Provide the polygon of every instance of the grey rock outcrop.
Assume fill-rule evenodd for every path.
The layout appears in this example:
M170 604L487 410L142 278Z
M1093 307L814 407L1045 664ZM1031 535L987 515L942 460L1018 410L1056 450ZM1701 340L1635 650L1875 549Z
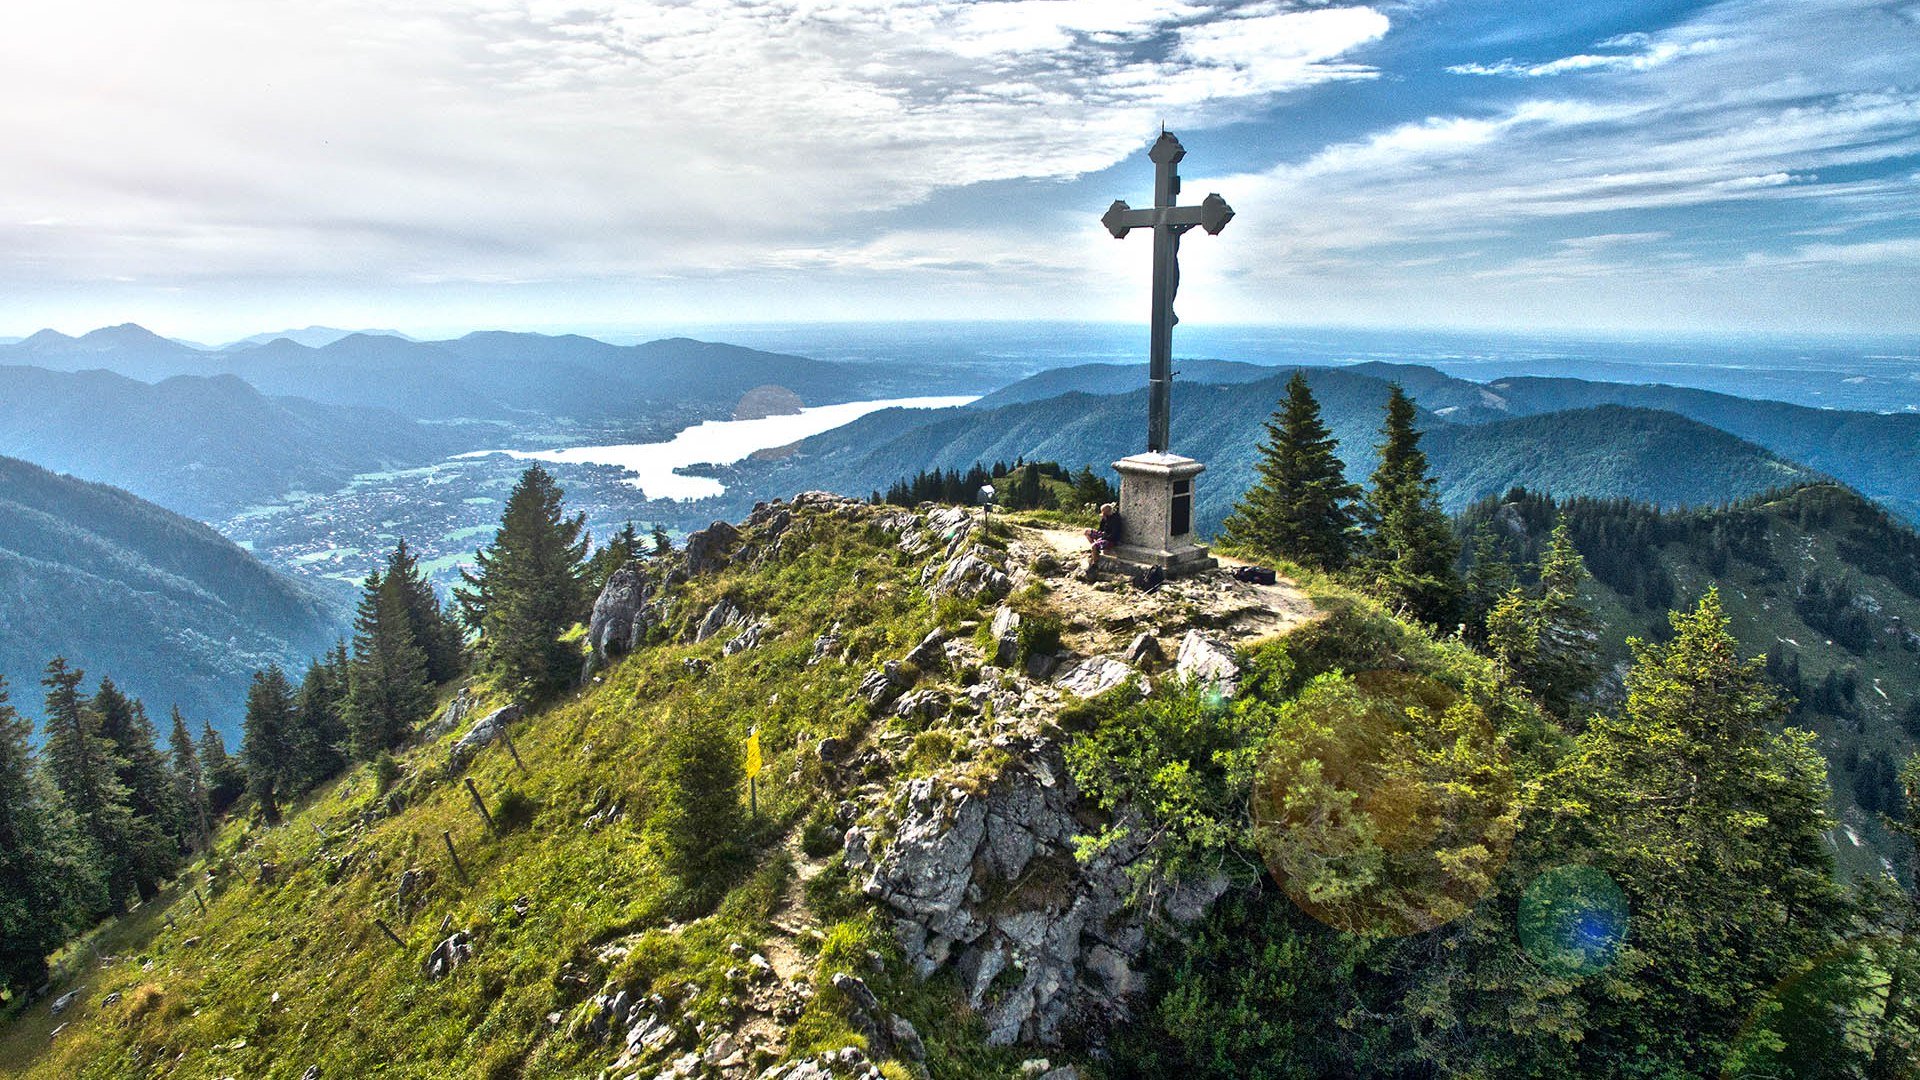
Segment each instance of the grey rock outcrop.
M871 863L862 888L894 912L896 934L913 969L924 977L945 969L956 972L969 1005L980 1013L995 1046L1024 1041L1057 1045L1069 1029L1107 1026L1126 1017L1128 997L1141 988L1138 964L1147 942L1145 913L1128 903L1135 892L1127 867L1141 853L1140 841L1120 841L1085 863L1076 860L1071 842L1085 828L1076 816L1079 798L1057 744L1044 736L998 741L1012 759L983 792L939 777L916 778L905 788L905 811L888 846L875 857L867 830L848 830L853 865ZM1186 893L1181 915L1209 905L1219 894L1210 883Z
M935 575L933 566L929 566L928 573L931 583L927 585L929 594L936 596L954 596L967 599L983 596L997 598L1005 595L1011 589L1011 579L1005 571L990 560L990 551L977 546L952 561Z
M730 599L723 598L710 608L693 630L693 641L703 642L731 626L742 624L746 621L746 613Z
M592 652L589 666L604 664L612 659L630 652L644 642L652 630L665 621L660 584L641 562L634 561L616 570L596 599L589 623L588 640Z
M1099 656L1086 659L1074 664L1054 679L1055 686L1083 698L1089 698L1121 685L1131 678L1140 677L1144 684L1145 679L1126 663L1112 657Z
M1241 670L1231 648L1215 638L1196 630L1189 630L1182 639L1175 662L1176 676L1183 682L1204 684L1213 687L1227 698L1237 693Z
M683 554L685 571L693 577L723 568L727 564L732 548L740 539L740 530L726 521L714 521L707 528L688 535Z
M463 771L480 750L496 741L503 735L510 724L523 716L523 709L517 704L497 709L475 723L469 731L458 740L449 751L448 770L450 775L456 775Z
M996 610L989 627L989 632L994 648L993 663L1004 667L1013 665L1019 659L1020 632L1022 616L1010 608L1003 606Z
M422 968L423 975L430 980L437 980L451 973L472 957L473 949L470 937L463 931L454 931L431 951L423 963Z

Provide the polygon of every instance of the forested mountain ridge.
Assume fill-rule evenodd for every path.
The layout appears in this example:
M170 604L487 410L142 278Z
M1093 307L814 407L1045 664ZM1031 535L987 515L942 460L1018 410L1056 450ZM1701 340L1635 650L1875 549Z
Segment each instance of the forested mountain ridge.
M77 668L112 676L122 687L160 711L176 704L192 718L235 731L250 674L272 662L290 667L328 649L342 628L345 612L257 560L209 528L113 487L63 476L13 458L0 458L0 671L14 687L35 687L48 660L62 654Z
M1588 596L1605 628L1598 646L1608 667L1625 667L1628 636L1662 640L1669 632L1664 613L1694 603L1709 588L1718 588L1734 632L1747 655L1768 655L1770 674L1798 701L1793 722L1815 732L1831 768L1835 807L1846 828L1834 834L1840 860L1854 875L1878 873L1907 847L1889 836L1878 815L1899 809L1898 764L1920 747L1920 536L1870 501L1837 484L1813 484L1752 499L1731 507L1666 513L1622 500L1554 499L1527 492L1512 492L1477 503L1461 516L1461 533L1469 548L1483 525L1503 556L1522 564L1537 560L1557 517L1565 520L1592 576Z
M1630 409L1576 410L1547 417L1498 418L1487 424L1449 423L1461 410L1485 408L1485 389L1451 379L1453 392L1428 397L1447 402L1448 416L1422 406L1419 416L1445 505L1452 510L1521 482L1556 492L1626 497L1667 505L1723 502L1818 476L1751 443L1671 413ZM747 461L722 473L744 502L806 487L865 494L924 469L957 469L1025 457L1106 472L1111 462L1138 450L1144 437L1145 389L1121 394L1071 393L994 408L880 412L802 443L776 461ZM1209 469L1196 485L1198 526L1210 534L1253 479L1253 466L1264 426L1280 398L1291 369L1256 382L1222 385L1175 381L1173 400L1173 449L1204 459ZM1369 375L1341 368L1304 368L1350 479L1363 479L1373 468L1381 414L1391 383Z
M295 491L331 491L358 473L429 462L502 436L498 429L461 430L415 422L385 408L325 405L297 397L269 398L236 376L173 376L151 384L105 370L63 372L34 367L0 366L0 453L125 489L179 513L211 521Z

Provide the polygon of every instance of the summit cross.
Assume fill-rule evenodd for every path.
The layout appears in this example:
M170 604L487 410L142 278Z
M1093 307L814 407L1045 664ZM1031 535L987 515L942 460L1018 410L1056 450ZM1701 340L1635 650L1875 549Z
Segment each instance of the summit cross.
M1131 209L1125 201L1114 201L1100 221L1117 238L1123 238L1134 228L1152 228L1154 236L1149 383L1148 452L1168 454L1172 373L1172 328L1178 321L1173 306L1179 283L1178 253L1180 236L1198 225L1210 235L1218 235L1235 214L1220 194L1210 194L1197 206L1176 206L1181 184L1177 166L1186 153L1176 136L1163 130L1148 155L1156 165L1155 198L1153 208Z

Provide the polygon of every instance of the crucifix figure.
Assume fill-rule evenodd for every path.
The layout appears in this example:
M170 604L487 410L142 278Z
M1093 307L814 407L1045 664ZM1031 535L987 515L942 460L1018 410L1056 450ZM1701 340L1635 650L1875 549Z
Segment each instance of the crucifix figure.
M1150 342L1148 452L1169 453L1170 397L1172 377L1172 328L1178 321L1173 306L1179 283L1178 252L1181 235L1199 225L1210 235L1218 235L1235 214L1220 194L1209 194L1199 206L1176 206L1181 184L1177 169L1186 152L1176 136L1163 130L1148 155L1156 165L1155 200L1152 209L1131 209L1126 202L1116 200L1102 217L1102 224L1117 238L1124 238L1132 228L1152 228L1154 237L1151 333Z

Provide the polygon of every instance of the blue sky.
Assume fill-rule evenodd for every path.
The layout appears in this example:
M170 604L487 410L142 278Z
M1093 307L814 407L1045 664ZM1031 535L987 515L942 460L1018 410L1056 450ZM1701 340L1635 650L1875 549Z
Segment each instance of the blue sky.
M1110 199L1147 202L1152 178L1143 150L1162 121L1183 137L1190 198L1219 190L1240 214L1222 237L1194 236L1185 248L1182 317L1186 321L1668 331L1920 331L1920 0L1726 0L1722 3L1230 0L427 0L71 2L11 12L0 60L0 334L137 320L166 333L211 340L311 321L436 333L476 327L568 328L822 319L1131 319L1140 315L1148 270L1144 237L1115 242L1097 224Z

